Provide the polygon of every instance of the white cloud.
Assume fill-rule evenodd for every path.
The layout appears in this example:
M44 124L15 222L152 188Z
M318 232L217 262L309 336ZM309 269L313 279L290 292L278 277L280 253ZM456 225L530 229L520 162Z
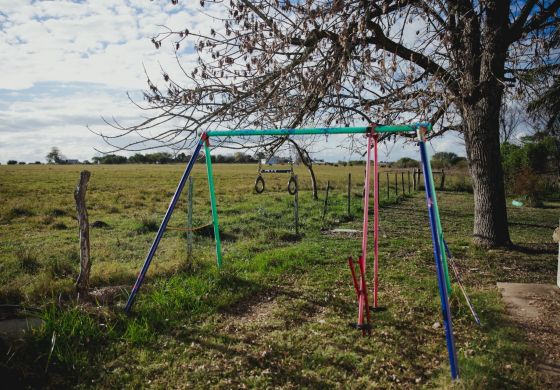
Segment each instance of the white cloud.
M174 56L173 41L165 42L158 51L149 40L155 33L163 31L163 25L176 29L188 28L194 32L209 32L211 28L220 30L220 23L208 17L207 12L221 13L220 6L201 12L198 2L183 1L181 6L172 6L169 1L96 0L84 1L55 0L51 1L22 1L0 0L0 50L2 54L0 65L0 162L12 159L23 161L43 160L52 146L58 146L68 158L89 159L95 154L94 148L108 149L101 139L87 130L86 125L101 126L101 116L114 117L126 123L134 123L143 114L129 102L125 92L132 91L137 97L146 84L144 66L156 85L163 86L160 67L170 70L171 75L180 73ZM334 147L336 141L332 139L326 143L322 140L315 147L317 157L333 161L347 159L347 151ZM414 147L393 147L391 155L382 158L397 159L403 155L415 156ZM196 59L194 54L183 54L181 60L187 69ZM456 145L438 141L443 147L458 150ZM193 38L182 43L182 49L193 46Z
M100 125L102 115L108 118L115 117L122 121L137 121L142 113L129 102L125 92L132 91L137 97L146 84L144 67L155 83L163 85L160 68L170 69L171 73L178 69L172 41L166 42L158 51L149 39L167 26L177 29L188 27L191 31L209 31L213 21L201 12L198 2L185 2L180 6L173 6L167 1L129 1L121 0L69 1L65 0L43 1L16 1L0 0L0 50L3 54L0 66L0 161L11 159L30 161L41 160L52 146L59 146L68 157L84 159L92 156L94 147L108 149L101 140L86 129L86 125ZM182 58L183 65L195 61L194 55L184 54ZM192 41L183 45L193 45Z

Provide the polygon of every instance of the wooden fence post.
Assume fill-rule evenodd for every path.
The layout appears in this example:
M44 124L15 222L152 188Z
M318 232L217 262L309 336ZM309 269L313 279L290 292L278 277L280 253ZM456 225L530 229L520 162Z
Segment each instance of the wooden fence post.
M414 168L413 173L413 189L416 193L417 189L417 168Z
M296 235L299 235L299 208L298 195L299 191L298 180L298 176L294 174L294 178L296 185L296 191L294 195L294 219L295 231Z
M90 249L89 230L89 224L86 203L86 195L87 187L91 174L89 171L85 170L80 173L80 180L74 192L74 198L76 202L76 206L79 229L80 261L80 272L75 285L78 292L81 293L86 294L89 286L89 279L91 267Z
M351 173L348 173L348 179L347 198L347 214L350 219L351 215Z
M188 197L187 202L187 208L188 206L187 215L187 260L189 263L192 261L193 239L193 233L192 229L193 225L192 223L193 213L193 195L194 185L192 177L189 177L187 197Z
M397 172L394 173L395 181L395 195L398 196L398 179Z
M330 181L327 181L326 192L323 206L322 219L323 222L326 215L328 203L328 198L330 185Z
M404 175L404 171L401 171L401 178L402 192L403 196L405 193L405 184Z
M386 180L387 186L386 185L387 192L386 190L387 194L387 199L389 198L390 194L390 187L389 172L386 172Z
M442 167L441 174L441 183L440 190L442 190L442 192L445 188L445 172L443 168Z
M410 170L407 170L407 174L408 190L409 195L411 192L411 183Z
M558 261L557 280L557 286L560 287L560 221L559 223L559 227L556 228L553 234L553 240L558 243Z

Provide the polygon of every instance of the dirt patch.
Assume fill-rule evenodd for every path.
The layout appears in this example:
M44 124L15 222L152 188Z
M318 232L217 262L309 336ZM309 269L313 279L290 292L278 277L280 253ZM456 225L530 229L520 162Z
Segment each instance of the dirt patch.
M361 237L362 233L362 231L361 230L345 228L339 228L337 229L327 230L322 232L322 234L335 238L357 238Z
M497 284L512 320L520 326L526 332L528 341L533 345L538 354L537 368L541 374L542 382L551 388L560 382L560 290L556 285L521 283L497 283Z
M277 288L255 296L227 309L223 314L224 327L226 331L255 331L259 333L264 330L283 329L288 325L292 327L299 326L311 321L319 321L325 312L325 308L302 297L302 293L287 289Z
M100 305L110 305L114 303L116 299L122 296L126 295L126 286L108 286L106 287L102 287L96 288L89 292L89 296L88 298Z
M277 300L278 292L274 291L258 294L231 307L224 311L222 319L223 325L223 330L229 333L234 332L244 332L250 330L263 330L263 329L277 326L274 320L274 314L278 309L279 305Z

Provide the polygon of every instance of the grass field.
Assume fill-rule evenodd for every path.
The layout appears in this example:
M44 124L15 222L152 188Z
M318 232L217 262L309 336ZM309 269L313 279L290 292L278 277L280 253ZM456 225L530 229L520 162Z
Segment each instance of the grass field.
M194 261L187 263L185 233L169 231L164 237L131 317L122 315L122 305L142 263L183 168L179 165L88 166L92 173L87 199L90 222L103 221L108 226L92 229L92 287L123 286L123 291L110 306L76 302L72 289L79 261L73 192L82 166L0 166L0 303L40 306L45 320L44 328L15 345L2 345L7 351L1 358L2 373L15 380L34 385L97 387L207 387L360 388L445 387L450 385L443 329L432 326L440 320L437 286L425 204L421 194L384 199L381 214L381 275L380 302L388 310L374 315L373 338L362 338L346 324L355 321L357 307L345 258L359 253L360 237L330 235L325 229L336 227L360 228L363 167L316 167L321 189L330 181L329 210L324 221L320 218L323 202L312 201L306 172L299 169L301 236L294 235L292 198L284 191L288 176L267 175L267 191L259 196L252 192L255 165L215 165L215 173L225 266L217 272L212 237L204 231L195 238ZM451 297L462 377L459 388L538 388L534 365L536 352L526 346L520 333L507 320L495 286L496 281L554 282L556 262L550 237L557 220L558 205L551 203L544 209L509 209L512 240L520 246L515 250L482 251L469 245L472 228L472 194L447 192L440 194L443 227L485 327L477 329L456 287ZM204 166L195 167L195 225L204 225L211 220ZM349 171L353 177L352 219L346 213L346 179ZM185 226L186 206L183 197L170 225Z

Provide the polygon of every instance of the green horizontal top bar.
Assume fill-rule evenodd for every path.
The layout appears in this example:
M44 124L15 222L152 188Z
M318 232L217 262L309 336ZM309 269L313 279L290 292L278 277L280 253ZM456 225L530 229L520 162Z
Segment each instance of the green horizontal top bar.
M344 134L362 134L367 132L370 127L365 125L364 127L347 127L331 128L327 127L323 128L306 128L284 129L265 129L257 130L251 129L229 130L208 131L206 134L210 137L222 137L245 136L263 136L268 135L272 136L293 135L315 135ZM379 133L414 132L421 126L425 126L429 132L431 129L431 124L427 123L419 123L408 125L382 125L375 128L374 132Z
M307 128L285 129L274 129L252 130L232 130L208 131L207 135L211 137L238 136L247 136L274 135L278 136L285 135L299 135L320 134L318 135L327 134L345 134L366 133L368 128L367 126L365 127L355 127L333 128Z

